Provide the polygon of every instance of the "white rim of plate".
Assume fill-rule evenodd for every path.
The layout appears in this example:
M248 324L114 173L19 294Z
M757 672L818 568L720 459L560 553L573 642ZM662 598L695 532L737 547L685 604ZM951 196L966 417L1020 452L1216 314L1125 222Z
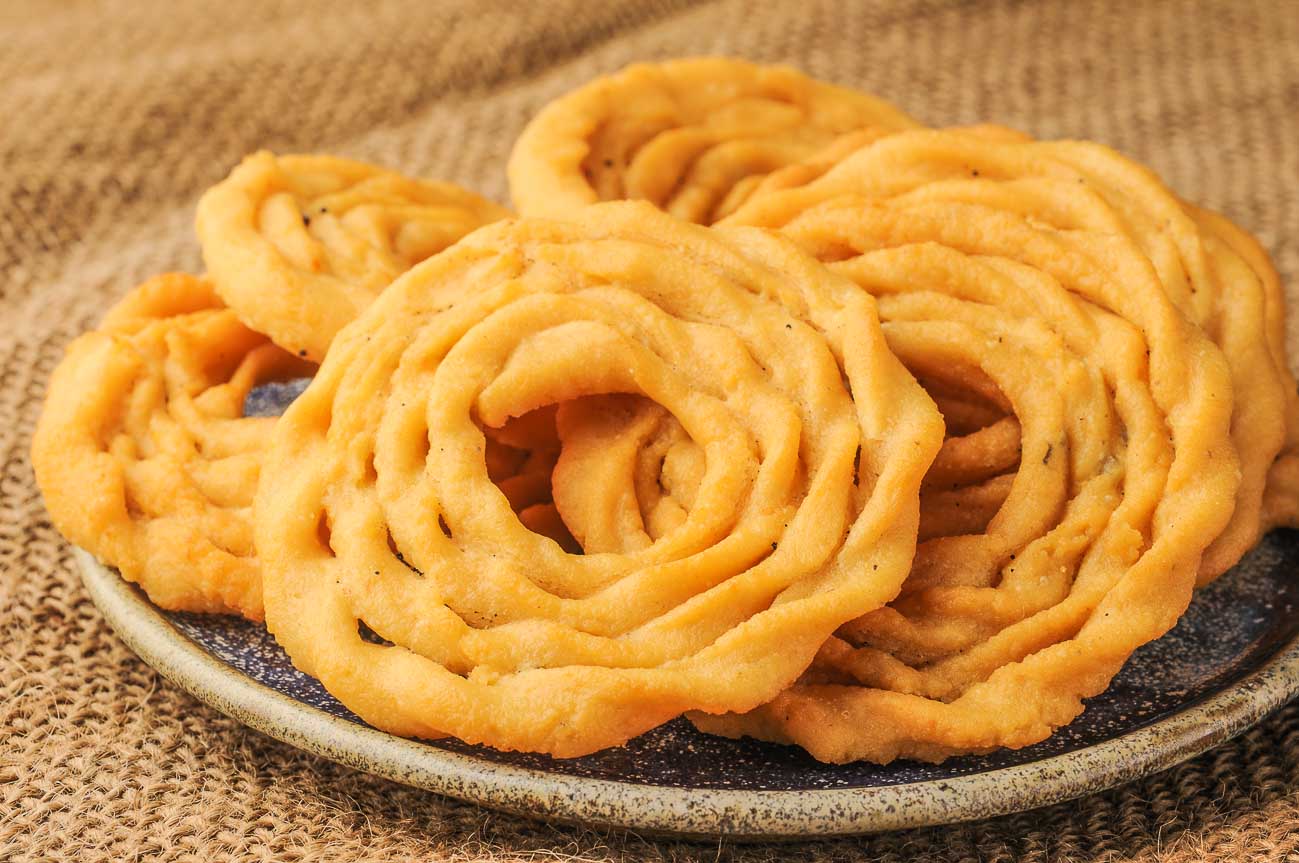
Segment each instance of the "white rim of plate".
M214 656L175 628L136 588L79 547L73 550L89 595L122 640L147 663L186 692L248 726L297 748L381 777L516 814L577 824L597 824L677 837L770 839L862 834L977 820L1029 810L1095 793L1174 766L1239 734L1299 693L1299 636L1286 643L1267 663L1221 691L1159 721L1092 746L1024 764L964 776L866 788L814 790L752 790L696 789L570 776L495 762L398 737L318 709L258 682Z

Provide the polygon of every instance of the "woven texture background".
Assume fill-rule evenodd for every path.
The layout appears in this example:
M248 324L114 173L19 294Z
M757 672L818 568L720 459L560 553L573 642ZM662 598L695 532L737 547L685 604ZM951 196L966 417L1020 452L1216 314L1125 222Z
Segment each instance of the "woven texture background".
M1094 137L1153 165L1184 196L1223 210L1261 236L1292 286L1299 286L1299 14L1293 2L792 2L421 2L336 0L298 6L255 0L172 3L5 0L0 10L0 522L0 860L669 860L944 860L957 861L1230 860L1299 858L1299 705L1284 710L1238 740L1167 773L1074 803L978 824L800 846L699 846L530 823L385 782L292 750L223 717L164 682L113 636L79 585L67 547L48 523L26 455L46 379L66 343L134 283L157 271L200 266L190 221L196 196L248 150L324 151L374 160L408 172L455 180L505 201L504 160L530 113L574 84L637 59L715 52L794 63L814 75L878 92L932 125L995 120L1044 136Z

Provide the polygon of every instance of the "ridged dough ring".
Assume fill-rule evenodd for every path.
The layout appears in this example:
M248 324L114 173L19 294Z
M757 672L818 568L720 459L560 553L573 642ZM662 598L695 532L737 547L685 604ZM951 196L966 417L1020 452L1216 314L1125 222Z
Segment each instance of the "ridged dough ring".
M267 624L294 661L366 721L394 733L425 737L450 734L469 742L573 756L616 745L685 711L748 711L790 685L837 626L893 598L911 562L920 479L942 440L941 422L931 401L886 348L870 297L773 234L746 229L710 231L671 219L643 203L593 206L566 223L524 219L484 228L400 278L336 341L315 380L278 423L257 502L257 537L266 570ZM644 397L671 413L703 452L703 471L686 518L642 549L576 556L524 526L486 472L484 432L548 405L619 393Z

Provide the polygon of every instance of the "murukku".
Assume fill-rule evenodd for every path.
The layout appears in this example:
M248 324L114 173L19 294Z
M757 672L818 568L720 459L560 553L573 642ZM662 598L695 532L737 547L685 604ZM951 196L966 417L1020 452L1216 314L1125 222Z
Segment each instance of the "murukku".
M1204 584L1229 569L1269 526L1296 523L1299 495L1299 396L1285 353L1284 293L1272 264L1258 242L1222 216L1179 200L1147 169L1102 146L1085 142L1034 142L1023 134L990 125L947 132L970 137L970 147L1022 144L1034 155L1012 165L937 167L912 168L949 173L929 191L974 203L987 203L1065 227L1078 226L1130 236L1153 268L1167 298L1223 351L1231 370L1233 400L1232 439L1241 461L1242 478L1232 520L1206 552L1198 582ZM835 166L881 136L863 139L847 136L807 163L767 179L763 192L794 189L784 202L789 205L800 195L817 196L834 179L817 180L829 170L850 183L849 170ZM1008 192L1009 180L1056 179L1068 174L1091 194L1074 194L1069 213L1054 213L1041 194ZM821 257L842 257L848 250L823 246ZM899 186L881 187L871 195L895 195ZM927 194L914 188L914 198Z
M842 135L868 127L891 131L918 125L894 106L860 92L815 80L789 67L759 65L732 58L694 58L630 66L616 74L600 78L550 103L532 120L515 145L509 163L510 188L516 208L525 216L565 217L594 202L621 199L642 199L686 221L709 224L734 210L768 173L810 157Z
M1241 537L1257 540L1263 480L1282 443L1284 399L1274 358L1267 349L1222 353L1195 323L1206 319L1224 344L1244 315L1256 332L1266 331L1263 289L1228 251L1204 240L1175 199L1150 173L1098 144L1029 142L1016 135L954 130L907 132L869 143L821 172L809 171L755 195L727 223L775 227L877 297L889 347L922 379L953 368L975 368L1003 394L1020 429L1019 461L1012 479L987 479L964 490L964 500L988 499L967 532L940 530L919 545L912 573L896 601L841 628L801 682L747 715L693 717L704 731L796 743L824 761L926 759L1036 743L1082 711L1082 700L1101 691L1135 648L1167 631L1185 609L1198 575L1210 576L1239 554ZM1268 426L1249 435L1233 385Z
M262 617L261 579L249 520L263 451L275 418L242 416L245 396L258 383L307 375L313 367L246 328L221 302L206 279L171 273L146 282L116 305L97 329L76 339L53 375L33 443L32 462L51 517L61 533L142 587L154 603L166 609L240 614L256 620Z
M222 298L250 328L267 334L284 349L319 362L337 331L354 318L398 275L479 227L507 216L506 209L455 185L415 179L365 163L321 155L276 155L263 151L246 157L227 179L208 190L199 202L197 224L205 262Z
M336 340L314 381L277 423L256 506L269 628L294 661L367 722L394 733L574 756L622 742L687 710L744 712L793 683L834 629L893 598L910 565L917 526L919 483L942 441L942 425L934 406L885 345L870 297L772 233L741 228L711 231L676 221L643 203L595 205L567 222L512 220L482 229L399 278ZM570 412L591 408L631 416L652 405L649 435L680 455L681 487L692 486L687 512L663 519L637 550L573 555L525 524L489 475L486 430L552 405L562 440ZM665 418L669 414L698 451L691 456ZM386 643L360 637L361 623Z

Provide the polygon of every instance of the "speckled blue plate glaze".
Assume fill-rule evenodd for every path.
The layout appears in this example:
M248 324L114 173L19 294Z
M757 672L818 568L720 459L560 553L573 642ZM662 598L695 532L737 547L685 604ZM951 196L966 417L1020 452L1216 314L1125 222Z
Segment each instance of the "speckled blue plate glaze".
M1299 691L1299 533L1274 531L1234 569L1199 594L1175 630L1135 654L1105 693L1089 701L1081 718L1037 746L929 765L903 761L888 765L822 765L795 748L705 736L678 719L619 748L572 760L494 750L453 741L409 741L369 728L310 678L296 670L264 627L235 618L159 612L140 593L82 551L77 553L89 591L118 633L147 661L195 696L279 739L373 773L502 809L542 817L694 836L784 837L868 832L980 818L1033 808L1103 789L1176 764L1243 730ZM254 391L247 412L273 414L302 390L292 383Z

